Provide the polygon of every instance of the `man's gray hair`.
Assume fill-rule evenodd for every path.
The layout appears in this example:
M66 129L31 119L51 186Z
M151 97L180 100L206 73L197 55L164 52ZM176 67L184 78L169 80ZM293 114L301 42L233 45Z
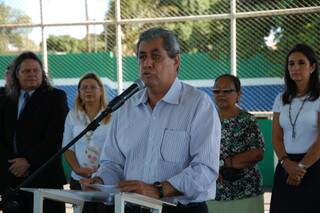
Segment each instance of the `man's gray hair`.
M140 43L145 41L149 41L154 39L157 38L162 38L163 40L163 47L166 51L168 55L170 58L174 58L176 55L180 54L180 45L176 36L172 31L159 27L155 27L157 28L152 28L147 30L140 34L138 42L136 48L136 53L138 57Z

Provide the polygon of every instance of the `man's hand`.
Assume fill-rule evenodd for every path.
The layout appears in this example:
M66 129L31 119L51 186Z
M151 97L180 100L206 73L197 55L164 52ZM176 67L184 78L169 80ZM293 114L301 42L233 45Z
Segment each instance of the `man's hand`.
M28 170L30 166L30 165L26 159L24 158L15 158L8 161L8 162L12 164L9 168L9 170L14 176L19 177L23 177L27 176L29 172Z
M118 184L118 188L123 192L131 192L136 193L154 198L159 199L160 195L158 190L157 187L151 184L147 184L141 181L131 180L129 181L120 181Z
M93 188L89 186L92 184L104 184L103 180L100 177L96 176L92 178L79 179L81 180L79 181L81 185L82 190L87 191L98 191L97 189L93 189Z

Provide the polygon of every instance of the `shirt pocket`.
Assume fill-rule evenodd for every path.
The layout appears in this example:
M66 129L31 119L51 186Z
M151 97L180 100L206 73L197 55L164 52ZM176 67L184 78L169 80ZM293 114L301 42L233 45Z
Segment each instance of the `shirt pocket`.
M165 129L163 135L160 149L160 153L162 160L172 162L178 163L185 162L189 159L189 145L188 134L183 130Z

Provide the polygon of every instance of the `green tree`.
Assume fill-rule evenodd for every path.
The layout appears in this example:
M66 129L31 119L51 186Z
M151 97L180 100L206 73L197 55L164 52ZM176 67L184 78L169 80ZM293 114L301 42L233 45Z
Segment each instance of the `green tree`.
M283 59L283 52L285 52L296 43L303 42L315 47L320 46L320 13L314 13L312 14L284 15L253 18L242 18L237 20L237 55L238 59L247 59L255 56L259 54L276 63L282 63ZM229 56L230 48L230 19L226 20L204 21L171 22L156 24L126 24L122 25L123 37L123 50L124 54L129 55L133 54L135 50L135 44L140 32L151 26L164 26L176 32L179 37L183 52L208 52L213 58L218 59L224 56ZM130 18L163 17L186 15L230 13L230 0L159 0L155 1L139 0L123 0L121 3L121 15L122 19ZM243 12L303 7L320 5L320 0L237 0L237 12ZM115 25L109 25L106 27L107 33L107 46L109 51L114 51L115 45ZM278 42L275 49L272 49L266 45L265 38L269 36L272 29L278 29L282 29L273 36L277 37ZM115 14L115 8L114 1L111 1L110 9L106 15L106 19L114 20ZM315 49L319 52L319 48ZM275 57L277 55L281 57Z
M86 45L87 46L88 38L89 36L90 50L92 52L98 52L105 51L105 43L104 36L102 36L98 34L88 34L90 35L86 35L82 40ZM86 46L86 51L89 51L88 46L87 48ZM83 52L85 49L82 49Z
M124 1L121 1L121 18L135 18L158 17L165 17L186 15L191 14L195 15L200 14L209 14L211 7L219 1L217 0L203 0L199 1L189 0L160 0L156 1L138 0L128 0ZM172 30L179 36L183 53L184 52L192 52L201 51L201 47L205 50L210 50L212 45L208 42L209 37L208 36L210 31L216 27L204 22L188 21L189 22L165 23L160 23L155 26L162 26ZM146 24L132 24L122 25L123 41L123 50L125 55L132 55L135 50L135 45L139 34L145 29L155 25L150 23ZM107 49L110 51L114 51L116 41L115 34L116 30L114 25L107 25L106 29L107 31L107 43L108 41ZM106 15L106 19L113 20L115 19L115 2L111 1L110 9ZM196 38L204 39L202 43L197 42ZM102 33L104 36L105 32Z
M60 52L80 52L85 50L85 42L82 40L74 38L69 35L64 35L60 36L50 35L48 39L47 40L47 47L49 51Z
M27 35L30 31L31 30L27 28L8 28L2 27L4 28L0 28L0 52L8 52L11 45L12 46L19 49L17 50L28 49L33 49L37 48L33 41L29 39L28 39ZM31 23L31 18L20 11L12 8L6 5L2 2L0 4L0 23L3 24L12 24L27 23Z
M83 39L79 39L69 36L71 35L62 35L60 36L50 35L48 39L47 40L47 47L49 51L58 52L68 52L72 53L79 52L86 52L88 51L87 42L88 40L86 35ZM105 51L105 44L103 39L104 39L101 35L93 34L89 34L89 40L90 44L91 52L96 52Z

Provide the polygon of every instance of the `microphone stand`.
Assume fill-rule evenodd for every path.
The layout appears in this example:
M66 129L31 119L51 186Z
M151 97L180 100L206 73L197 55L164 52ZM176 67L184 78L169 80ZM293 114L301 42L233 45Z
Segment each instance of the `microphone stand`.
M22 209L19 203L19 194L18 192L20 188L25 186L29 183L42 172L47 168L49 164L56 160L68 149L74 144L89 131L95 131L99 124L102 119L109 114L117 109L124 104L124 102L134 94L145 87L144 82L139 78L137 81L121 94L117 96L111 101L103 112L101 112L99 116L94 120L81 132L72 140L64 147L56 153L47 161L43 164L34 172L22 182L14 189L11 188L4 194L0 203L0 210L3 205L7 213L14 213Z
M95 119L81 132L64 147L61 149L56 153L47 161L43 164L35 171L15 188L14 189L10 188L8 190L2 197L1 204L0 206L3 206L3 209L8 213L13 213L18 212L21 210L21 206L19 200L19 192L20 188L25 186L46 169L52 162L56 160L68 149L73 145L89 131L95 131L97 127L101 126L99 125L100 121L106 116L120 107L124 102L125 101L120 101L120 104L117 104L116 107L108 105L108 107Z

